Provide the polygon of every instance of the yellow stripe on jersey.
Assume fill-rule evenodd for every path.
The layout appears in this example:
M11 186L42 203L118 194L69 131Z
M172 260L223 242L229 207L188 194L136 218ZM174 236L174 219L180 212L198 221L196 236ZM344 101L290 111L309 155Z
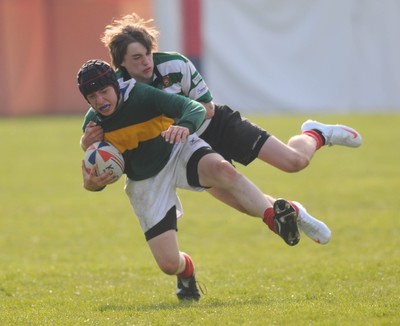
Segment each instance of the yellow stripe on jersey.
M174 123L174 119L165 116L165 115L161 115L142 123L139 123L108 132L104 133L104 140L111 143L123 154L126 150L131 150L137 148L140 142L148 141L157 137L162 133L160 132L167 130L170 125Z

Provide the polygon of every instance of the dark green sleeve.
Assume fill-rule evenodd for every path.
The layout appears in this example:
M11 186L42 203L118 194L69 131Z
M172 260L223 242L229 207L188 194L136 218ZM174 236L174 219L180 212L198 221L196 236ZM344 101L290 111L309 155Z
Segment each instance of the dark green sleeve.
M82 129L84 133L87 124L91 121L96 121L96 111L92 108L90 108L87 112L84 118L83 124L82 125Z
M151 101L151 104L155 109L169 117L176 119L175 125L183 126L189 129L190 133L194 133L201 125L204 121L206 110L203 105L186 97L179 95L167 93L153 87L143 84L138 83L136 87L144 89L140 90L146 94L146 98Z

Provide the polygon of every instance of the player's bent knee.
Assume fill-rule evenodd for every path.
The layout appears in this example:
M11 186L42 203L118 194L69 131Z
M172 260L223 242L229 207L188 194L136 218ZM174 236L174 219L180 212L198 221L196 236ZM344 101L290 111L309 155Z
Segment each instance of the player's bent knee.
M277 167L281 170L288 173L293 173L301 171L309 165L310 161L306 156L299 153L294 154L293 152L292 155L291 155L280 161L279 162L276 166Z
M310 162L311 161L304 156L300 155L298 155L292 160L291 161L288 169L287 172L293 173L298 172L302 170L308 166Z
M201 164L201 168L199 170L199 178L201 186L206 187L212 187L216 186L221 187L231 184L236 181L243 176L232 166L233 165L219 156L217 157L209 155Z
M217 163L215 169L216 173L216 177L220 182L227 183L232 182L238 179L243 176L228 162L229 161L224 160Z

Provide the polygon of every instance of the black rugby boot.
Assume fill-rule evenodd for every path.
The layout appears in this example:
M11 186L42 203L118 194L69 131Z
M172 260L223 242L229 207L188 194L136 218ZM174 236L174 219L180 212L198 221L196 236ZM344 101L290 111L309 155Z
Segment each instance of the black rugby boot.
M277 199L273 206L274 212L274 223L277 234L282 237L285 242L290 246L296 245L300 240L300 235L297 223L297 215L295 210L293 206L287 201L283 199Z
M177 287L176 292L177 296L180 301L188 300L199 301L200 299L200 293L194 274L192 277L183 279L178 277L177 280Z

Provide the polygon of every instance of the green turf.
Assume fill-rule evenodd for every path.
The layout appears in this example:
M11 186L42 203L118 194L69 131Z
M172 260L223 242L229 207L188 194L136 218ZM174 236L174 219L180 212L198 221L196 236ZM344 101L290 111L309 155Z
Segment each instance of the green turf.
M304 237L296 247L289 247L258 220L240 214L211 198L208 194L179 191L186 213L179 225L180 248L191 254L196 264L198 280L207 288L207 292L197 304L179 304L175 296L175 278L161 274L154 262L132 210L124 193L122 179L101 193L90 193L82 189L80 166L83 155L79 147L81 117L0 119L1 154L0 165L0 325L394 325L400 323L400 176L400 115L350 116L317 116L322 121L338 121L353 125L363 134L364 144L358 150L336 147L320 149L308 170L295 174L286 174L257 161L247 168L237 166L264 191L274 196L299 200L314 215L325 221L332 228L333 236L329 245L321 246ZM283 140L296 133L305 116L282 117L253 117L253 120Z

